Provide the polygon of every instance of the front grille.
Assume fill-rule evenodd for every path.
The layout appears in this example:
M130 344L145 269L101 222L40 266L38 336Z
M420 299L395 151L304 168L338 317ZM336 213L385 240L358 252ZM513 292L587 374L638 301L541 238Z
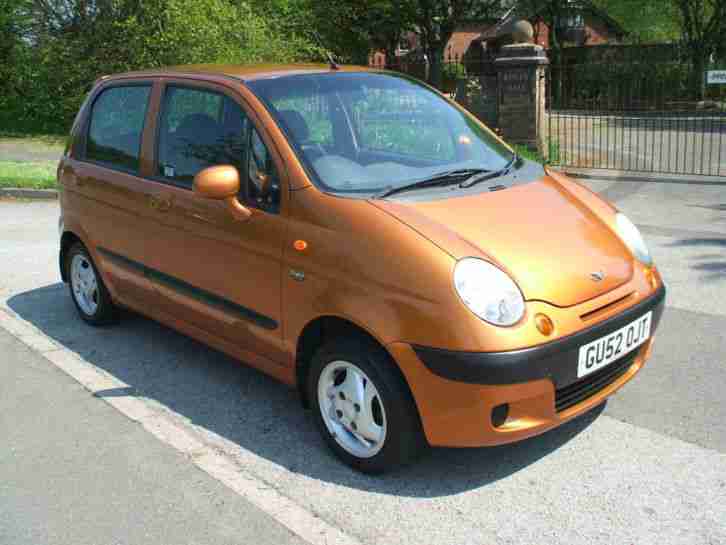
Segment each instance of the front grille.
M602 315L613 310L617 307L629 301L633 296L635 292L632 292L622 297L603 306L586 313L579 317L584 321L588 321L597 318Z
M615 361L604 368L570 385L557 390L555 399L556 407L556 411L560 412L581 402L594 395L617 380L631 367L639 350L634 351Z

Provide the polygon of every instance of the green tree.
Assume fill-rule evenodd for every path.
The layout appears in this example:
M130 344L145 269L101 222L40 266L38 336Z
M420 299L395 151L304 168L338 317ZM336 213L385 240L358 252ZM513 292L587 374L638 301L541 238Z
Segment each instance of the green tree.
M726 0L669 0L677 10L678 22L681 30L682 40L690 61L691 69L690 86L692 97L697 100L703 100L705 93L705 81L704 74L711 57L721 53L725 50L724 44L726 29Z
M681 35L677 20L676 12L672 3L661 0L594 0L593 4L605 12L619 23L628 32L627 41L637 43L651 43L677 41Z
M501 12L502 0L310 0L316 17L320 22L320 28L327 44L332 44L335 51L343 54L344 59L356 62L366 62L368 55L372 49L383 50L390 61L401 38L407 32L415 32L418 36L421 47L429 63L429 81L437 85L441 83L442 65L445 47L456 28L466 21L484 19L492 19Z
M310 58L310 42L277 27L286 19L266 19L251 2L227 0L0 0L20 7L13 10L1 9L0 27L4 44L13 42L13 57L9 63L3 62L1 67L12 66L11 74L4 82L4 88L18 89L13 98L6 94L1 97L3 118L12 118L15 125L23 123L45 131L65 131L90 85L100 76L116 72L177 64L204 63L291 62ZM8 40L6 36L17 35L19 27L23 28L22 39ZM3 49L4 60L9 54Z
M442 65L445 48L453 33L464 21L471 20L492 19L501 12L502 0L408 0L408 8L412 15L412 23L420 39L421 46L426 54L429 64L429 81L436 86L441 85L442 73Z
M18 95L16 72L18 66L22 64L22 59L24 51L24 44L23 40L29 27L28 2L24 0L0 0L0 79L3 83L4 91L0 96L0 111L4 111L11 107L11 101L16 100Z
M382 48L389 53L396 48L391 42L397 42L403 32L410 27L410 20L406 18L404 1L396 0L309 0L311 12L317 26L311 31L319 31L324 47L335 53L342 61L363 64L367 63L371 49Z

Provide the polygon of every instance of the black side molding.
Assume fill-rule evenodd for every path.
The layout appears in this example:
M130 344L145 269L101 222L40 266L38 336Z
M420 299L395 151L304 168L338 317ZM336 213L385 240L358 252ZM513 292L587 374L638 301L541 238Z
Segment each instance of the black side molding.
M665 307L666 286L661 286L655 294L615 316L577 333L539 346L519 350L500 352L460 352L413 345L414 350L419 358L430 371L439 376L450 380L474 384L491 385L499 385L520 383L547 378L553 381L557 389L564 387L577 381L577 368L580 346L586 344L621 328L649 311L653 311L651 334L655 333Z
M278 323L274 320L253 310L233 302L174 277L104 248L98 246L97 251L104 257L120 266L145 276L152 281L165 286L184 295L195 299L208 306L214 307L269 330L277 329Z

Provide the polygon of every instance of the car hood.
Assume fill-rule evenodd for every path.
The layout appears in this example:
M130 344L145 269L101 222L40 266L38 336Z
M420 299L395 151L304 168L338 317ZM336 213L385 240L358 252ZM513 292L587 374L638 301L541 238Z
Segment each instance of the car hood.
M478 256L494 262L514 278L527 300L541 300L560 307L576 305L614 289L629 281L633 273L633 259L629 250L608 225L587 205L549 175L535 181L494 192L486 191L459 197L421 201L416 199L376 200L371 202L417 231L456 259L471 256ZM593 273L604 273L604 279L593 278Z

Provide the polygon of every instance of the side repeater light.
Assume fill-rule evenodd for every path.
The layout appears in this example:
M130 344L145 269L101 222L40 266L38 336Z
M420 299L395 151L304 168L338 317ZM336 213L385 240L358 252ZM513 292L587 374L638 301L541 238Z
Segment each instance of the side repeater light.
M535 317L535 324L537 328L543 335L548 336L552 334L554 330L554 325L552 321L549 317L542 313L538 313Z

